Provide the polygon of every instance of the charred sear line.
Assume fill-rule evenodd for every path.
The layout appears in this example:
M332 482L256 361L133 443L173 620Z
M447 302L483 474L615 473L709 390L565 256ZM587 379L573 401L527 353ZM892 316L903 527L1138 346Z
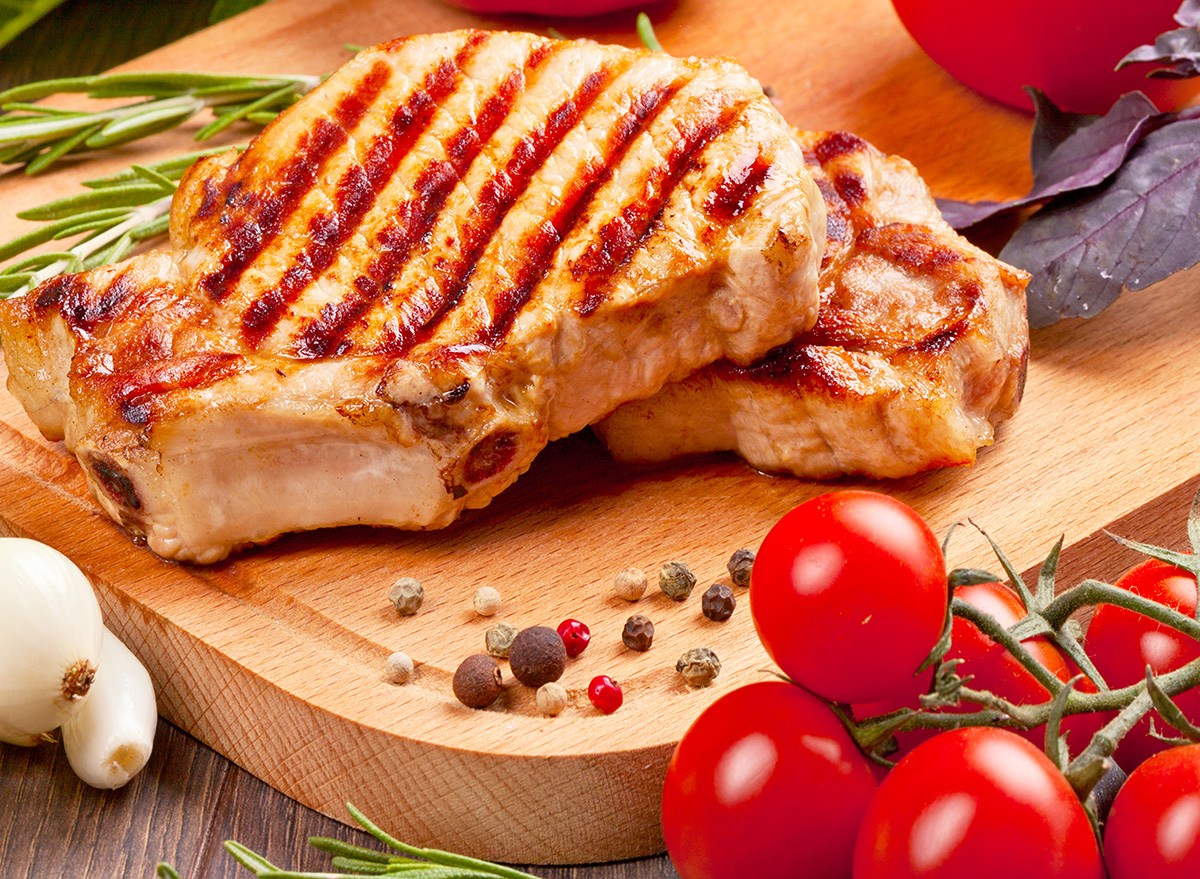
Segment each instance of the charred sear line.
M762 189L769 175L772 165L770 160L762 155L761 151L750 161L737 164L726 172L717 186L707 194L703 203L707 213L715 219L729 222L742 215L746 211L755 195Z
M113 401L126 422L138 426L148 424L153 414L155 399L176 390L196 390L239 372L244 362L239 354L228 352L214 352L195 356L181 360L171 360L151 363L136 370L114 384L112 391Z
M835 131L825 135L816 143L814 150L817 160L823 165L843 156L865 151L869 149L866 141L851 132Z
M944 238L923 225L894 223L879 227L865 229L857 236L856 247L863 252L876 254L887 260L918 273L940 277L955 278L959 265L967 258L961 251L945 245Z
M252 303L243 316L243 335L250 347L257 347L274 329L292 303L336 260L339 250L355 232L418 138L427 128L441 102L454 90L461 78L461 59L444 59L429 72L420 86L392 114L390 128L376 136L366 147L363 164L351 166L339 181L334 194L335 212L316 215L310 222L309 248L299 252L277 285ZM471 48L480 44L472 41Z
M225 232L229 245L216 270L200 278L200 287L214 300L222 299L230 287L276 237L289 217L297 210L304 196L315 184L320 170L346 141L350 130L354 128L388 82L391 67L378 61L368 74L350 90L340 96L331 114L334 121L324 118L316 120L311 132L302 137L296 153L281 169L278 183L270 184L268 192L241 194L246 182L231 169L224 197L224 209L220 221L228 224ZM233 167L241 169L241 159Z
M555 214L540 225L523 244L525 259L517 272L514 285L498 292L493 307L491 324L481 329L476 343L494 346L506 336L516 316L529 300L533 290L541 280L561 244L571 233L592 202L599 189L611 179L615 169L636 138L649 127L683 85L682 81L659 84L632 97L630 108L610 129L599 160L590 164L572 180Z
M700 152L738 119L746 105L739 103L725 108L711 108L706 112L683 115L681 124L673 131L665 161L650 168L639 197L625 205L617 215L602 226L597 239L571 267L575 279L584 279L585 294L577 309L583 317L595 311L607 298L613 274L627 263L654 228L672 195Z
M133 482L121 467L105 458L95 455L90 455L86 463L93 476L111 499L122 507L133 510L140 510L142 505Z

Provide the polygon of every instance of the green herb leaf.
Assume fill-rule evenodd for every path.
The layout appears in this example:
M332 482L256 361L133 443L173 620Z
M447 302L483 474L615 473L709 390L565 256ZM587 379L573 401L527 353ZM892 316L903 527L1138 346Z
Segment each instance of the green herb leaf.
M0 46L4 46L63 2L63 0L6 0L0 7Z
M267 0L217 0L212 9L209 16L209 24L214 24L242 13L263 4Z

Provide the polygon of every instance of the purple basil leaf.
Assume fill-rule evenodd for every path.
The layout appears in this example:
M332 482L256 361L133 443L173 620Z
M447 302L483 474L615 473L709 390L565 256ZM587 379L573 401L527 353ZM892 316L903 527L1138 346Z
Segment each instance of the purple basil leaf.
M1142 92L1132 92L1122 96L1103 118L1085 117L1060 111L1043 93L1030 89L1038 114L1031 142L1031 163L1034 174L1034 185L1028 195L1014 201L969 203L938 200L939 207L947 221L956 228L965 228L999 213L1032 204L1041 203L1065 193L1098 185L1116 172L1130 151L1159 116L1156 106Z
M1092 317L1116 300L1123 287L1136 291L1200 262L1200 120L1176 121L1148 133L1110 181L1090 192L1074 192L1050 203L1020 227L999 256L1005 260L1033 274L1027 291L1031 326L1046 326L1063 317Z
M1130 52L1117 65L1117 70L1134 63L1153 63L1174 65L1167 67L1160 67L1149 72L1146 76L1158 78L1184 78L1200 75L1200 31L1195 27L1184 27L1161 34L1152 45L1143 45Z
M1176 22L1185 27L1200 27L1200 0L1184 0L1181 6L1174 16Z

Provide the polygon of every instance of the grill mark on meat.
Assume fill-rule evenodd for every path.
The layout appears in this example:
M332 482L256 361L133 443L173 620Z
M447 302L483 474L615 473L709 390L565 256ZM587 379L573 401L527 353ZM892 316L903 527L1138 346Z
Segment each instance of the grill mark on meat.
M148 364L135 370L112 387L111 395L125 421L138 426L147 424L151 418L155 398L170 391L201 388L234 374L244 362L239 354L229 352L211 352L199 354L182 360L168 360Z
M824 165L837 158L868 150L868 144L861 138L849 132L835 131L825 135L814 145L814 152L818 161Z
M93 333L97 325L110 317L120 304L126 300L136 287L127 270L116 274L104 288L93 287L84 276L75 274L59 276L47 281L37 288L33 306L41 313L53 308L57 308L67 326L74 334L85 335Z
M484 104L477 118L466 122L446 143L447 160L434 159L424 168L414 185L416 196L396 206L396 218L380 233L378 243L381 252L353 282L353 292L340 301L327 303L300 334L294 347L294 355L305 360L344 354L351 344L344 336L354 321L364 314L387 292L409 261L413 249L433 228L448 197L476 157L511 112L526 84L525 71L536 54L542 64L548 53L536 50L528 58L524 67L513 69ZM402 315L397 327L397 336L386 346L389 351L404 351L411 345L419 329L442 310L444 304L437 295L415 306L410 314Z
M119 466L105 458L94 454L89 456L86 463L93 475L113 501L123 507L134 510L141 510L142 504L132 480Z
M340 96L332 112L333 121L324 117L316 120L311 131L301 136L296 152L284 165L278 175L279 183L263 195L252 193L242 197L244 181L229 173L224 206L235 211L225 232L229 245L216 270L203 275L199 280L201 288L215 301L220 301L242 274L277 236L287 220L298 208L302 199L315 184L318 174L327 162L346 142L349 131L355 127L390 79L391 66L377 60L365 77Z
M464 464L463 478L467 484L478 484L500 473L509 466L518 453L519 447L518 436L510 430L491 434L478 442L469 452Z
M375 137L367 147L363 163L352 165L337 184L334 197L335 212L317 214L310 222L310 243L308 249L299 251L278 285L251 303L243 316L242 334L251 348L257 348L276 327L290 305L296 301L308 286L335 261L340 247L353 235L418 138L427 128L438 106L454 89L461 79L462 67L479 43L472 40L455 59L444 59L429 72L420 86L392 114L390 129Z
M637 137L648 128L686 82L680 81L658 84L642 92L632 99L630 108L610 129L599 160L589 164L571 180L568 189L553 216L539 226L521 245L526 256L517 275L516 284L495 294L491 324L481 329L476 339L476 344L494 346L507 335L517 315L526 304L564 240L570 235L591 204L600 188L607 183Z
M972 328L972 322L968 316L959 319L924 337L913 345L901 348L899 353L914 353L920 355L935 356L946 351L956 342L970 333ZM973 302L981 295L977 281L966 286L974 288ZM964 289L964 293L970 296L970 292Z
M72 288L84 282L80 279L79 275L71 274L57 276L46 281L37 288L34 303L36 309L43 311L59 303L64 296L69 296Z
M947 276L946 269L962 261L964 257L960 251L944 245L936 233L922 225L894 223L883 226L864 229L857 237L856 245L862 252L873 253L923 274L942 276Z
M869 196L867 188L859 174L851 171L840 171L833 175L834 186L837 193L844 202L852 208L859 208L865 203Z
M505 167L486 181L476 201L476 207L464 230L461 256L450 289L440 310L431 317L412 339L411 345L429 337L441 321L459 302L481 257L503 222L504 218L557 147L621 71L610 64L605 64L585 78L575 92L548 114L547 119L518 143ZM519 289L525 289L526 299L534 284L529 271L534 263L544 262L544 254L558 240L553 225L543 222L531 241L523 242ZM510 288L493 297L492 308L493 320L486 333L490 338L495 327L508 327L522 303L521 297ZM402 349L391 353L404 353Z
M705 146L733 124L744 108L744 102L730 106L708 108L708 112L694 114L684 118L684 130L676 130L665 161L650 167L640 197L625 205L617 215L602 226L597 238L571 268L575 279L584 279L585 293L577 307L580 315L586 316L592 313L607 299L612 275L627 263L657 223L667 203L695 158Z
M751 162L736 166L725 174L719 184L705 197L704 206L709 215L715 219L731 222L745 212L754 196L761 190L771 169L771 162L763 156L761 150Z

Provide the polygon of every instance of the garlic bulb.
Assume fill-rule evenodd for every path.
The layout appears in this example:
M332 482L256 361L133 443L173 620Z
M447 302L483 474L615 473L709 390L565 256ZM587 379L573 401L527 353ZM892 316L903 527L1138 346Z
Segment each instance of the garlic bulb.
M104 631L100 609L90 582L68 558L42 543L22 538L0 538L0 741L26 745L34 744L42 734L56 729L82 705L99 667Z
M106 629L101 656L101 667L97 674L88 699L61 727L64 750L75 773L92 787L113 789L121 787L143 768L150 757L157 721L157 710L154 691L149 674L139 660L119 639Z

